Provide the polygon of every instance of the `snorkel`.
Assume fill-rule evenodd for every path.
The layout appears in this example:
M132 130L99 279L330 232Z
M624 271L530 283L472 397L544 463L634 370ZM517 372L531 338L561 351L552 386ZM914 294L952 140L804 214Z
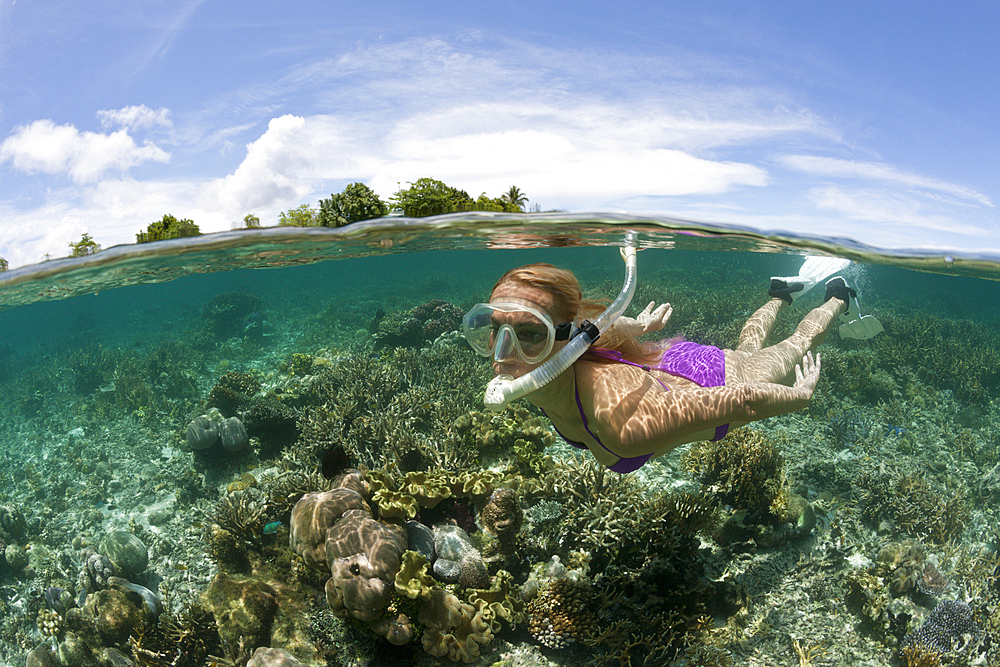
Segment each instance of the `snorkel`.
M633 296L637 281L636 236L635 232L627 232L621 253L626 265L625 283L619 295L600 316L593 321L585 320L571 336L570 341L554 356L534 370L516 379L506 374L497 375L487 386L484 401L485 407L492 412L500 412L510 403L536 390L556 378L580 358L602 333L608 330L627 308Z

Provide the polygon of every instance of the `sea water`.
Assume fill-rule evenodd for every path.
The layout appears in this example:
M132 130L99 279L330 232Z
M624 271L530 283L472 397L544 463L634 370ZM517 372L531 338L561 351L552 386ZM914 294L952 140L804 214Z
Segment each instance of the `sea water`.
M497 278L512 267L543 261L574 271L588 297L613 299L625 275L618 251L627 229L637 232L639 285L629 316L650 302L671 302L675 311L663 334L731 348L745 319L766 300L770 276L795 274L805 252L855 259L843 275L859 294L862 313L880 318L886 331L871 341L842 340L835 331L819 349L825 360L819 387L809 409L750 425L783 460L781 485L811 504L816 527L779 537L722 534L741 509L720 495L718 525L698 532L687 574L664 574L679 564L643 546L657 530L643 496L666 499L672 491L715 494L721 482L707 483L680 448L584 500L587 489L518 492L524 521L514 551L494 560L482 521L465 527L493 577L502 566L537 597L539 571L574 558L591 614L557 640L538 629L558 613L544 604L519 601L520 625L497 619L493 640L481 648L480 664L641 664L651 654L662 664L803 664L825 657L832 664L890 664L939 600L959 600L973 611L977 633L996 632L996 502L1000 497L1000 325L997 263L933 253L882 253L854 244L814 238L771 238L745 230L644 218L557 215L545 217L475 216L371 222L337 230L275 228L108 249L88 258L59 260L0 274L0 498L7 520L0 580L0 659L14 666L39 645L54 647L53 660L110 660L111 653L168 665L177 655L154 641L156 618L81 640L69 609L79 603L92 618L98 585L86 580L87 562L113 530L136 534L148 550L149 565L131 581L161 598L170 624L200 608L199 647L186 660L245 662L252 649L221 642L223 619L208 592L220 569L241 580L258 579L294 614L322 619L294 639L263 631L256 644L288 648L308 664L348 665L366 655L384 664L452 664L421 649L421 639L394 648L360 623L334 618L323 599L323 574L304 578L288 554L288 507L268 500L278 478L289 471L319 474L326 451L338 441L259 443L233 454L192 452L184 435L190 421L207 410L220 377L252 377L258 396L285 402L302 423L319 410L343 410L334 391L310 399L306 380L350 363L360 369L402 358L405 388L424 397L414 404L382 403L356 419L379 420L381 409L404 421L395 437L372 428L368 449L353 430L347 453L355 465L402 472L444 465L433 457L402 463L396 436L433 450L456 427L434 416L467 413L488 426L479 395L490 369L454 332L434 330L432 339L409 328L411 339L386 336L390 325L426 303L441 301L459 313L486 299ZM263 505L259 534L236 536L249 558L242 572L208 553L209 533L227 497L252 492ZM498 486L519 488L527 475L513 448L503 443L450 472L494 470ZM581 514L601 508L636 514L604 527L615 539L580 538ZM771 342L789 334L802 316L821 301L822 285L780 315ZM603 480L597 467L551 436L547 455ZM961 656L973 660L989 651L976 633ZM451 355L464 376L441 376L442 358ZM547 422L523 402L514 420ZM683 607L670 623L657 597ZM433 520L462 524L460 507ZM575 550L540 538L541 532L574 542ZM468 497L466 512L480 512L486 499ZM387 375L367 377L374 397ZM615 492L634 504L616 507ZM961 515L948 524L941 511Z

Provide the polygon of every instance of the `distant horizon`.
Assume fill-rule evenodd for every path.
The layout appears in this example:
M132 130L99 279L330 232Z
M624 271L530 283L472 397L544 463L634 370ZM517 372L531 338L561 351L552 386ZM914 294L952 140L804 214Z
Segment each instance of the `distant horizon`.
M407 4L378 12L348 3L303 2L279 15L266 9L192 0L178 7L101 3L96 6L5 4L0 7L0 251L12 269L62 255L86 233L104 248L128 242L164 213L191 219L205 232L228 231L248 214L276 223L279 212L320 201L358 180L387 200L404 183L431 176L471 194L497 197L514 184L543 209L667 216L780 233L846 238L884 250L917 249L999 255L1000 131L993 118L999 71L991 27L1000 24L1000 7L841 3L834 7L793 7L775 1L744 6L641 2L615 8L596 3L466 6L437 2Z

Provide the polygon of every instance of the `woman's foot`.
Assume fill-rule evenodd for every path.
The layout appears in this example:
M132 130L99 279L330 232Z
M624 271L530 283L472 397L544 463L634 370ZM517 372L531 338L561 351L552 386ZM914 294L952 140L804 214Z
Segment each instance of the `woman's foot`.
M844 302L847 308L841 315L841 317L847 315L850 310L851 300L856 299L857 295L856 290L847 285L843 277L835 276L826 282L826 292L824 298L824 303L832 298L835 298Z

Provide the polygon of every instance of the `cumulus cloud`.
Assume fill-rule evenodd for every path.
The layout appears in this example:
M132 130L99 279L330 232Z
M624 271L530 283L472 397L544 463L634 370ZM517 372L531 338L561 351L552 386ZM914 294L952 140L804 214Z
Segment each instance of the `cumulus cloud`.
M470 105L452 107L442 112L400 118L383 126L327 115L304 117L287 115L271 120L265 133L247 146L246 156L234 173L206 184L198 201L203 206L224 208L230 217L239 218L246 211L290 205L334 181L363 180L386 198L402 184L428 175L476 195L483 192L495 197L513 184L530 184L532 199L553 206L593 206L638 196L658 197L721 193L738 187L767 185L768 175L762 167L741 162L711 159L672 147L673 120L665 115L629 120L623 109L598 105L573 110L546 105Z
M154 110L144 105L134 105L119 109L98 111L97 116L103 128L122 127L133 129L150 129L160 127L172 129L172 122L169 118L169 109L163 108Z
M270 120L267 131L261 137L247 145L246 157L233 173L205 184L198 199L205 205L231 211L236 215L241 211L272 207L277 203L291 200L305 193L309 188L300 179L307 170L309 153L316 151L317 145L304 145L303 129L306 123L304 118L291 115L286 115Z
M27 125L18 126L0 145L0 162L9 161L16 169L30 173L65 174L76 183L94 182L111 170L123 171L147 161L168 162L171 155L150 142L139 146L125 129L106 134L81 131L71 125L57 125L50 120L40 120Z

